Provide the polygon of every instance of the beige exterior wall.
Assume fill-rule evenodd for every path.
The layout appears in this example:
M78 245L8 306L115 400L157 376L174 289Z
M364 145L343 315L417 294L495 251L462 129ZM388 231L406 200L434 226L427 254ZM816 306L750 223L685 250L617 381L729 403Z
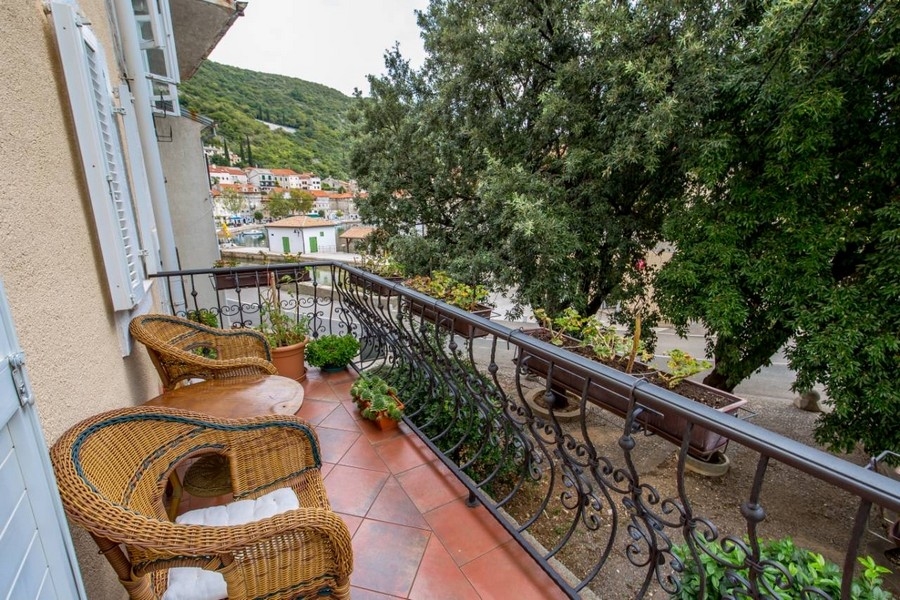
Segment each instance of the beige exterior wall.
M0 276L4 281L27 364L45 437L49 444L75 422L103 410L138 404L158 393L158 377L140 345L129 358L122 358L88 199L50 17L43 12L40 1L0 2L0 106L0 167L5 175L0 197ZM86 534L77 530L73 536L89 598L120 598L125 596L111 569ZM79 0L105 50L111 73L117 73L105 3L99 0Z

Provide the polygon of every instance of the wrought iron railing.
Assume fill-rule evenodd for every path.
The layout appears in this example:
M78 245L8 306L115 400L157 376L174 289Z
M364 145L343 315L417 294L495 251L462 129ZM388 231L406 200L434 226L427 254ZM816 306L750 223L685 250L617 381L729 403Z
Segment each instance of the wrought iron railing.
M900 483L872 468L852 463L539 340L348 265L329 262L159 273L176 313L210 310L224 327L255 327L268 286L276 285L282 310L297 316L309 315L311 334L352 333L363 342L356 370L381 374L401 390L406 407L404 419L470 491L470 502L482 504L570 597L608 597L609 581L625 581L628 597L680 593L685 563L729 551L729 559L719 558L732 590L722 597L766 598L794 583L791 569L761 556L760 543L767 538L791 536L799 546L811 546L844 567L840 595L809 586L800 593L809 598L851 597L851 578L861 570L856 557L879 550L875 561L885 564L886 530L900 512ZM728 439L728 455L740 458L749 475L742 481L734 471L719 481L686 474L693 459L709 455L709 448L697 443L699 433L712 436L714 450ZM826 515L812 523L777 517L789 505L791 514ZM824 489L843 498L839 507L817 503ZM705 597L713 584L701 575L695 597ZM663 420L674 422L675 430L663 430ZM566 414L557 401L568 395Z

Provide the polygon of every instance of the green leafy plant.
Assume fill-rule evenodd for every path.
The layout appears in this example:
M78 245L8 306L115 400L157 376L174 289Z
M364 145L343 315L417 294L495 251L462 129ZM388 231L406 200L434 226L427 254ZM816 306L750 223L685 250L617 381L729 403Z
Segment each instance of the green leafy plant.
M407 286L465 310L473 310L477 304L486 304L489 297L489 291L485 285L470 285L459 281L442 271L435 271L429 276L417 276L407 280L403 283Z
M551 343L561 346L572 342L567 340L575 339L579 346L592 349L597 358L604 360L610 360L627 355L632 349L634 345L634 338L619 334L614 327L605 325L593 316L582 316L574 309L570 307L564 310L558 315L552 318L542 309L535 309L533 312L540 325L551 332ZM642 342L638 342L637 350L643 360L649 360L653 355L647 352Z
M354 261L354 265L371 273L385 278L402 277L405 275L405 271L404 266L395 260L388 254L379 255L367 254L361 254L359 259Z
M216 260L213 264L213 268L222 268L233 267L238 265L238 260L231 258L221 258Z
M192 321L211 327L219 328L219 320L216 314L207 309L200 309L198 310L191 310L186 312L186 318Z
M792 578L789 583L781 571L770 567L765 570L762 576L765 582L776 592L774 596L780 600L797 600L808 597L804 590L813 587L820 589L835 599L841 596L842 571L837 565L828 561L820 554L796 546L791 538L763 541L760 545L761 561L775 561L783 565ZM706 577L705 600L718 600L733 591L734 586L726 576L727 567L723 564L743 565L747 554L736 544L725 551L720 545L710 547L714 557L698 549L700 564ZM876 564L871 556L857 558L863 569L862 575L852 582L850 597L854 600L887 600L894 597L882 588L882 576L891 571ZM696 562L686 544L673 547L673 554L684 563L680 591L670 597L681 600L693 600L699 597L701 576ZM744 578L749 577L746 568L735 571Z
M385 416L394 420L401 420L404 407L397 394L396 389L390 386L383 378L373 375L362 375L351 388L350 392L355 403L360 410L363 417L369 420L375 420L380 416Z
M306 348L306 360L310 365L325 368L345 368L359 352L360 348L359 341L353 336L349 334L343 335L324 335L309 342Z
M301 343L307 339L310 315L289 315L282 310L277 287L274 282L274 275L270 275L269 287L260 304L260 324L257 328L266 338L271 347L284 347Z
M713 365L707 360L697 359L688 353L676 348L670 351L667 365L670 372L661 375L666 381L669 388L673 388L684 379L709 368Z

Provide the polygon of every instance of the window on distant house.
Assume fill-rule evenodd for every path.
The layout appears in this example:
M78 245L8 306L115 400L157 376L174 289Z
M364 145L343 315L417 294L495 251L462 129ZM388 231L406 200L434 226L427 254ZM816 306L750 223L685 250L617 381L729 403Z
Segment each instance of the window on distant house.
M139 194L137 212L146 237L140 238L137 218L120 138L120 125L136 136L136 126L130 102L120 108L115 104L103 51L87 23L81 20L76 7L67 1L51 3L52 16L82 161L88 186L92 211L114 310L129 312L145 298L149 289L144 259L149 253L142 248L152 248L152 217L144 172L133 171L134 190ZM135 139L129 146L129 150L140 148ZM124 114L122 122L116 117L116 113ZM143 169L143 165L132 165L132 169Z

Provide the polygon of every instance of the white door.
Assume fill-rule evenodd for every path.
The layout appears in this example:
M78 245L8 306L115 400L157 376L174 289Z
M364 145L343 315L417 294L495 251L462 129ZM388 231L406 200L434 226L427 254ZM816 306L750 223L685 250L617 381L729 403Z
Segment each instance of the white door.
M86 598L77 565L66 521L63 513L47 451L34 408L32 392L22 364L24 359L19 348L3 286L0 280L0 492L0 599L13 600Z

